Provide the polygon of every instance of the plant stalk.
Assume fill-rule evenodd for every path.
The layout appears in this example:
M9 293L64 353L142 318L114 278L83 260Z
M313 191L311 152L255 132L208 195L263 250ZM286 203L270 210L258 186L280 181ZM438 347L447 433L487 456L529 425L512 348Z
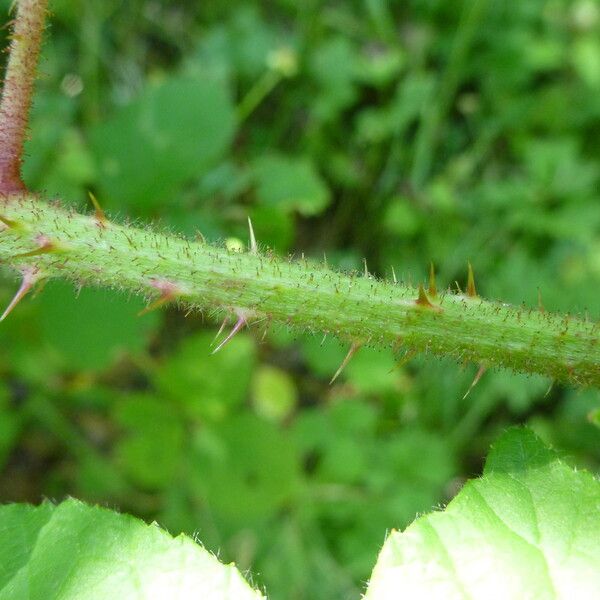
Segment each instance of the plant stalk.
M5 195L26 190L21 175L22 156L33 92L42 37L47 10L47 0L18 0L16 16L13 23L9 56L0 103L0 193Z
M86 216L44 202L30 194L21 194L2 207L0 216L5 228L0 234L0 259L31 279L66 278L78 285L102 286L126 290L148 297L150 310L171 302L212 317L253 324L283 323L305 331L332 334L356 347L367 345L392 348L400 356L412 350L455 358L458 362L473 362L486 367L501 367L521 372L541 374L558 381L585 386L600 386L600 329L598 323L484 300L474 295L429 291L378 279L366 274L342 274L317 263L282 259L267 253L231 253L225 249L146 229L108 222L103 215Z

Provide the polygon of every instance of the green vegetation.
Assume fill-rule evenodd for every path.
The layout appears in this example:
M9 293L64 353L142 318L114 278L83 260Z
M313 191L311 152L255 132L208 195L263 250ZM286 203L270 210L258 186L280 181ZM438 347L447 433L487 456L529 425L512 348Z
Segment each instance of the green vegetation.
M175 301L183 309L210 312L213 319L233 319L234 329L214 350L220 350L243 325L284 323L302 331L333 333L338 339L351 341L350 352L332 379L332 384L347 362L364 345L384 345L392 348L397 356L417 351L450 356L467 361L545 375L557 380L584 385L600 385L600 349L597 324L558 315L483 301L477 296L471 269L466 294L437 293L433 273L428 292L413 287L376 281L369 273L344 275L315 264L279 259L259 251L254 240L247 254L137 228L109 223L102 213L90 218L45 205L35 197L16 195L2 208L5 230L1 256L22 273L23 281L18 300L36 284L51 278L69 278L80 286L101 285L146 294L149 303L139 316ZM13 311L14 300L4 314Z
M394 597L459 599L499 597L580 598L592 597L600 584L597 506L600 499L600 482L587 472L575 472L556 456L531 431L515 429L506 433L493 448L482 477L467 483L445 510L418 518L404 533L392 532L385 543L364 600L381 600ZM251 590L232 565L220 565L216 558L183 535L174 540L155 525L148 526L128 516L69 500L57 506L47 502L36 508L17 504L0 507L0 557L3 565L0 581L0 598L11 599L24 597L86 600L111 598L117 589L120 597L144 600L199 597L220 600L262 599L260 594Z
M52 280L0 324L0 500L38 502L44 496L100 502L160 523L172 534L193 533L226 562L233 561L273 598L358 598L389 528L404 529L418 515L454 498L465 479L477 475L488 446L512 423L525 423L576 464L597 472L600 459L597 389L574 389L568 384L597 384L600 260L599 180L600 4L595 0L534 0L516 5L482 0L324 3L232 1L224 4L55 0L50 39L44 49L24 172L26 186L89 214L87 191L92 190L108 214L135 219L135 230L103 222L101 215L80 217L26 196L3 207L0 255L33 275L67 276L76 286ZM581 519L597 495L596 482L561 465L529 435L511 432L498 443L524 446L521 464L494 450L482 479L468 484L444 512L416 521L406 534L393 534L386 544L369 593L373 598L387 565L409 569L417 582L420 561L432 560L426 535L433 523L450 528L481 506L472 501L473 489L489 495L496 513L523 505L522 492L529 489L534 507L549 513L537 525L554 540L553 497L565 502L564 486L581 488ZM213 340L223 315L249 326L211 357L228 332ZM490 524L491 558L508 570L503 529ZM430 260L436 265L438 293L417 304L419 282L426 287ZM71 503L22 512L96 511L119 527L117 516ZM557 549L542 535L526 558L536 564ZM468 260L475 266L478 295L514 304L514 309L475 298L467 277ZM526 507L510 521L530 544L531 515ZM248 252L247 216L260 243L260 257ZM402 549L411 535L424 537L408 564ZM0 293L7 306L15 290L9 268ZM333 384L328 384L349 351L362 345ZM454 358L413 357L411 347ZM451 539L451 552L464 553L464 536ZM159 222L170 234L151 234L146 224ZM538 486L552 491L536 505ZM501 492L515 476L519 490ZM494 368L499 365L525 371L520 375ZM86 287L85 283L109 285L116 291ZM141 290L151 305L128 295ZM359 273L342 277L329 268ZM578 540L586 546L592 526Z
M575 472L550 451L531 432L514 430L505 434L493 448L480 479L468 482L444 511L419 518L403 533L394 532L387 538L364 600L396 597L425 598L592 598L600 584L598 566L600 559L598 508L600 497L600 482L588 472Z
M258 600L263 596L251 590L233 566L224 566L192 540L183 536L172 539L156 525L147 525L127 516L121 516L99 507L89 507L75 500L68 500L57 506L47 502L36 508L22 505L6 505L0 508L0 530L2 570L0 581L0 598L10 600L17 598L48 598L81 600L104 599L117 595L122 598L157 599L172 598L176 600L196 597L219 600L224 598Z

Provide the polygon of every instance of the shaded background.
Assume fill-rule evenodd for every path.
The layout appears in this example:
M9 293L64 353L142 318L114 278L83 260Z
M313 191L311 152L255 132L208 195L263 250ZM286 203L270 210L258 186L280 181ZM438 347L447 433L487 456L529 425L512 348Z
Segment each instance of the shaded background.
M345 269L361 269L365 257L373 274L389 278L392 266L405 281L422 281L432 259L442 285L465 285L467 259L473 263L482 295L536 307L540 289L546 309L599 318L600 296L600 1L596 0L417 0L169 2L165 1L53 0L53 18L44 51L25 172L27 184L89 211L86 191L93 190L108 213L235 245L247 243L246 216L250 215L260 242L281 254L303 252ZM405 527L417 514L448 502L467 477L477 475L490 442L510 423L527 423L579 466L599 470L600 434L593 421L600 402L598 390L571 390L541 378L500 372L488 373L466 399L462 399L478 367L420 358L395 369L391 352L363 348L334 386L327 385L347 350L336 342L279 328L265 335L258 326L242 334L217 356L209 356L216 323L167 309L137 318L142 302L122 294L51 283L0 326L0 501L34 501L71 495L156 520L173 533L192 533L225 561L233 560L275 599L358 598L388 529ZM6 305L16 286L8 271L0 281L0 300Z

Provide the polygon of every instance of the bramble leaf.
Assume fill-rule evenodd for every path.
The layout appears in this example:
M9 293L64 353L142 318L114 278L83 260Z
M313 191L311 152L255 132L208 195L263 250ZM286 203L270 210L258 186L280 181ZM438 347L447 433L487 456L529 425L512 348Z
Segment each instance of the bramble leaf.
M592 598L600 587L600 513L600 484L589 472L572 470L530 430L512 429L503 436L491 451L482 477L469 482L443 512L437 512L419 518L403 532L393 532L386 540L373 573L365 599L376 600L391 598L444 598L448 600L472 598Z
M15 504L0 506L0 600L22 598L64 600L97 600L116 597L135 600L201 598L218 600L261 599L261 594L251 589L233 565L223 565L207 551L183 535L173 539L156 525L148 525L128 515L123 515L98 507L89 506L71 498L57 506L47 502L38 507Z

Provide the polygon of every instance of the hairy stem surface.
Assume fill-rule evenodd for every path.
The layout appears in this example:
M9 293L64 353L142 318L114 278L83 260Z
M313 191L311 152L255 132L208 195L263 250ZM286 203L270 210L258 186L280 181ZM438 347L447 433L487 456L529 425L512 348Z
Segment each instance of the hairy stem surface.
M47 0L18 0L17 11L12 30L9 60L6 71L0 104L0 193L6 194L23 191L25 187L21 178L21 169L23 150L36 73L38 59L47 9Z
M343 274L307 261L292 261L261 253L231 253L224 249L153 231L107 222L102 215L84 216L44 202L26 193L0 206L4 229L0 234L0 259L23 273L29 280L56 277L66 278L80 285L107 286L145 295L154 307L170 302L201 311L214 318L226 316L249 323L281 322L309 331L331 333L357 347L367 344L391 347L399 353L412 350L448 356L490 367L497 366L546 376L579 385L600 385L599 324L483 300L476 296L429 292L356 274Z

